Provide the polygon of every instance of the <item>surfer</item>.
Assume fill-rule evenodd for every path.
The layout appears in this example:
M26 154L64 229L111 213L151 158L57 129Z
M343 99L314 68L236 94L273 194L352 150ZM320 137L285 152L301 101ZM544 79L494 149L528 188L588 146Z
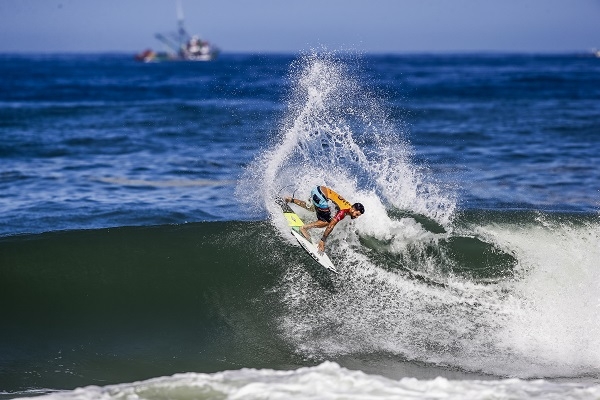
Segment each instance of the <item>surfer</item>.
M317 247L320 252L324 251L326 239L334 228L336 224L349 215L352 220L364 214L364 206L360 203L351 204L341 196L326 186L317 186L311 190L309 201L307 202L287 196L284 200L288 203L293 203L311 211L316 211L317 220L311 223L301 226L300 230L302 234L307 240L311 241L308 229L317 228L326 228ZM332 217L328 201L331 200L336 206L337 210L336 215Z

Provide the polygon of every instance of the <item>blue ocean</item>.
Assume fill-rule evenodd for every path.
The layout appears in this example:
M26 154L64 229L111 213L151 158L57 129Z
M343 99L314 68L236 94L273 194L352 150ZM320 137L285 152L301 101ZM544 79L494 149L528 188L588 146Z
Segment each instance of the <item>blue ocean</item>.
M138 63L128 54L0 54L0 398L97 399L534 399L600 399L600 173L600 59L578 54L430 54L374 55L315 51L298 54L224 54L213 62ZM275 198L288 195L305 200L315 185L325 185L366 208L363 217L340 222L327 240L327 251L340 274L326 272L305 253L292 236ZM295 207L294 211L307 222L315 219L314 213Z

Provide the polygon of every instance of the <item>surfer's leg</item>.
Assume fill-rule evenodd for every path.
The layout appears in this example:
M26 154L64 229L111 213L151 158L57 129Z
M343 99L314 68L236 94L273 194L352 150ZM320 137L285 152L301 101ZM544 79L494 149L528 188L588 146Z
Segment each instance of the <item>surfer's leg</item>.
M300 231L305 238L310 241L311 241L310 234L309 236L308 229L317 228L323 228L327 226L328 222L320 220L318 220L311 223L307 224L306 224L300 227Z
M284 200L285 202L290 203L290 202L306 209L311 210L311 207L308 206L306 202L295 198L289 197L285 197Z

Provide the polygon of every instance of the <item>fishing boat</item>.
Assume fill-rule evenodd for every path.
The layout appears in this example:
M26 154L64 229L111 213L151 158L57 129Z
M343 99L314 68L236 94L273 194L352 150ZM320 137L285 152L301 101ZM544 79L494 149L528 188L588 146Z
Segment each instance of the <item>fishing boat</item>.
M150 48L140 53L136 54L135 59L142 62L184 61L210 61L215 59L218 55L220 50L210 42L202 39L196 35L190 35L184 27L184 20L181 2L177 2L177 11L178 29L176 33L170 33L166 34L158 33L154 36L167 47L167 51L156 52Z

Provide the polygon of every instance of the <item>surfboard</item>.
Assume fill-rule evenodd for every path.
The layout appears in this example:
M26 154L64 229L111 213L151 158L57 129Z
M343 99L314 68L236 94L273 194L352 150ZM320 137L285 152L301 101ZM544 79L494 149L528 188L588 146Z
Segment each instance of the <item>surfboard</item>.
M317 262L324 268L337 274L338 272L334 265L325 252L319 252L316 245L303 236L300 231L300 227L304 225L303 221L298 216L283 199L276 199L277 203L281 206L284 215L291 229L291 233L297 240L304 250Z

